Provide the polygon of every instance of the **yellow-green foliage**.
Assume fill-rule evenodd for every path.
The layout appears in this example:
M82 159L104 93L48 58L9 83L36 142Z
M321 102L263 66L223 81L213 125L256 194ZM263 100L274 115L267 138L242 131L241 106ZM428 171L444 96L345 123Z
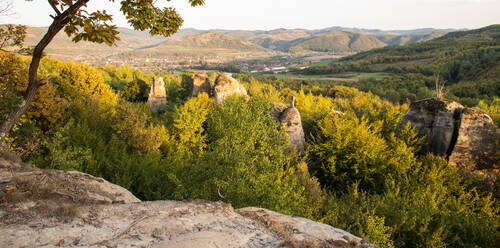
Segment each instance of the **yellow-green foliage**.
M247 75L235 76L249 89L250 99L231 97L217 107L207 94L191 98L182 75L163 74L168 102L158 113L151 112L145 103L124 97L123 85L139 80L153 76L127 67L115 68L108 66L99 69L85 64L65 63L50 59L43 59L40 74L56 76L48 85L41 88L31 108L9 136L9 145L39 167L83 171L126 187L143 200L173 199L178 200L197 199L229 202L235 207L256 206L314 219L346 230L382 247L496 247L500 242L499 203L484 191L483 182L449 167L445 159L419 154L423 141L409 125L397 127L407 106L389 103L370 93L361 92L357 89L323 84L308 85L306 91L295 88L289 89L279 82L260 82ZM270 113L272 103L289 100L291 95L296 96L296 105L301 114L306 137L306 156L302 158L284 152L288 142ZM28 60L0 52L0 119L15 104L26 85ZM498 99L480 104L498 122ZM284 90L278 91L272 84Z
M211 100L205 92L189 100L182 106L176 110L174 122L174 131L177 143L176 144L177 150L182 153L186 153L188 155L194 155L192 154L200 155L206 146L206 135L203 124L206 120L209 113L213 111L214 103L212 99Z
M112 128L120 138L122 140L138 151L145 153L157 151L162 143L162 140L157 136L153 127L147 125L148 116L142 112L137 110L134 106L129 103L122 102L116 106L116 114L113 115L112 120Z
M66 62L59 68L60 72L59 75L56 79L56 84L60 85L61 89L65 96L77 101L86 98L90 98L100 102L99 106L104 110L112 110L118 101L118 96L113 91L109 85L104 82L97 68L84 64L76 64L72 62Z
M293 93L293 95L296 95L296 107L300 112L303 126L306 136L317 129L317 123L325 117L330 114L335 112L336 110L331 98L320 96L316 96L311 93L306 94L302 90L297 94Z
M322 120L319 124L319 131L318 136L313 137L310 145L311 157L311 165L318 174L324 186L336 191L340 191L345 190L346 185L350 185L354 183L359 183L360 189L380 192L384 191L385 183L397 178L400 173L405 173L409 166L408 162L412 162L414 159L411 153L407 153L406 145L402 143L397 146L391 147L385 139L379 135L378 127L370 124L365 119L359 120L355 117L351 117L347 115L332 114Z
M249 82L243 81L241 82L247 90L249 95L252 97L258 97L266 100L271 103L275 103L283 101L283 100L279 91L278 91L272 86L268 84L262 83L252 78Z
M490 101L486 101L482 100L480 101L477 107L482 109L488 112L488 113L493 120L497 127L500 127L500 98L495 97L494 99Z

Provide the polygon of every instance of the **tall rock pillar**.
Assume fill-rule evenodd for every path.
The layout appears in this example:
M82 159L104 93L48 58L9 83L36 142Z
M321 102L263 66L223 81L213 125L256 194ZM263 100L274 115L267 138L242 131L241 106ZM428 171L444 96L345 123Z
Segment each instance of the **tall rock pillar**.
M161 105L165 104L166 102L166 97L167 99L166 92L164 82L162 78L163 77L154 77L153 80L148 98L148 104L151 109L155 111L157 111Z

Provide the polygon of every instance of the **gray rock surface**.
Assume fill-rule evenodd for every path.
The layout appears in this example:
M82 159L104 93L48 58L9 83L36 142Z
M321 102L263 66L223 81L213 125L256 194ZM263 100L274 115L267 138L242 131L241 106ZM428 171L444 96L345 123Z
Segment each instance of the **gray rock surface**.
M499 160L500 154L500 135L498 129L489 115L483 110L476 108L465 108L463 111L457 138L455 146L449 158L449 163L453 165L459 165L474 162L475 166L474 170L494 170L498 172L500 168Z
M164 82L162 78L163 77L154 77L153 80L149 94L148 99L148 106L152 109L156 111L158 110L160 106L166 103L167 97Z
M290 143L286 151L288 152L297 151L300 155L304 155L305 151L305 137L302 125L300 113L297 108L294 107L294 98L292 98L292 102L288 108L283 104L275 104L272 110L272 115L275 120L281 124L281 128L285 128L285 135L290 139Z
M455 127L458 125L456 117L463 108L463 106L453 101L442 101L438 99L432 98L418 101L412 103L408 111L402 119L403 124L410 122L421 136L426 136L426 150L427 152L442 156L446 156L452 142Z
M421 136L426 136L426 150L427 152L446 157L451 165L462 166L474 170L486 170L497 173L499 169L500 145L500 136L499 131L490 117L485 111L475 108L467 108L453 101L447 100L432 99L419 100L411 104L409 109L401 121L403 124L410 122ZM474 167L470 168L471 163Z
M256 208L247 208L235 210L228 204L220 202L211 202L198 200L186 202L167 201L141 202L123 188L83 173L36 169L29 165L12 162L0 158L0 247L54 247L58 246L77 247L375 247L360 238L330 226L302 218L288 216L264 209Z
M311 220L299 217L293 217L285 215L265 209L251 207L235 210L240 214L263 224L270 230L284 239L287 246L296 247L377 247L362 239L344 231L325 224L312 221Z
M215 103L218 105L222 103L226 98L232 95L247 96L247 92L245 88L235 79L225 74L221 74L216 80L214 89Z

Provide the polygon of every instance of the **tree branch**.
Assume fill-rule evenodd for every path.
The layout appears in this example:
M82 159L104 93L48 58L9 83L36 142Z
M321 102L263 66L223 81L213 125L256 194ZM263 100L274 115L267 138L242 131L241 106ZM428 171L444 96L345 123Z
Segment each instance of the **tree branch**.
M55 76L49 75L51 76L48 76L44 78L43 79L38 81L38 85L41 86L42 86L48 83L48 81L54 77Z
M50 0L49 1L49 3L50 5L57 14L57 15L61 15L61 12L59 11L54 3L54 1Z
M39 81L37 78L38 76L38 69L44 50L61 29L66 25L82 6L86 5L89 0L78 0L63 12L55 17L47 32L35 47L29 69L28 82L28 86L23 95L23 97L0 125L0 148L4 146L3 140L8 134L14 125L28 108L30 104L33 100L37 92L39 87L47 83L51 77L47 77Z

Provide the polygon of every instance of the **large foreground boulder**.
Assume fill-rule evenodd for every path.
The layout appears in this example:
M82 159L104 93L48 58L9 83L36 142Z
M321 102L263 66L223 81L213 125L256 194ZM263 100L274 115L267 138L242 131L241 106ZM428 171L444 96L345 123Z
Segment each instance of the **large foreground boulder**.
M432 153L447 158L451 165L463 166L470 168L470 165L474 165L473 170L487 170L498 172L499 166L500 135L498 129L489 115L485 112L476 108L467 108L453 101L432 98L413 102L402 120L403 125L409 121L419 134L426 137L426 152Z
M247 96L247 92L245 88L235 79L225 74L221 74L216 80L214 89L215 103L218 105L222 103L226 98L232 95Z
M51 170L40 170L24 164L8 161L0 157L0 247L53 247L57 246L80 247L376 247L358 237L339 229L303 218L288 216L264 209L256 208L247 208L235 210L228 204L220 202L197 201L183 202L169 201L141 202L126 190L103 180L83 173Z

